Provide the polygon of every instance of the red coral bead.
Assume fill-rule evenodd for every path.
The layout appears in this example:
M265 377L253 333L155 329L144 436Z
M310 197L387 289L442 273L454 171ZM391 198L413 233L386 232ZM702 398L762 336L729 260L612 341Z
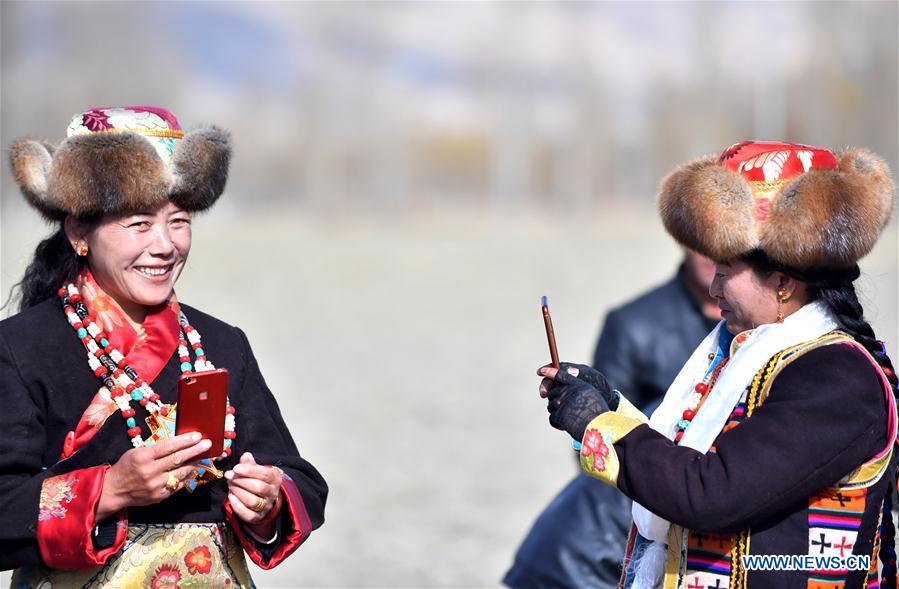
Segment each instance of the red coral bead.
M77 322L72 326L76 331L84 327L81 321Z
M111 396L114 398L125 394L125 392L123 388L116 386L111 392Z
M116 368L114 372L113 371L113 375L115 378L119 378L122 376L123 372L121 368Z
M140 399L139 402L141 406L145 406L148 404L149 400L145 397L144 397Z
M201 341L196 343L192 344L191 348L195 350L202 347Z
M85 338L81 338L82 343L86 346L88 345L91 340L92 339L88 336L83 337Z
M235 409L233 406L229 405L226 410L226 413L232 415L236 414L235 413Z
M236 437L236 432L232 431L225 431L224 434L224 438L227 439L235 439Z
M225 447L224 452L226 455L226 456L230 456L232 453L232 452L231 448L226 448Z
M676 435L675 438L675 442L680 442L684 434L684 432L683 431L679 431Z
M127 418L132 417L135 415L135 411L133 408L129 407L129 408L122 411L122 413L123 417Z
M690 409L688 409L683 412L683 419L690 421L695 417L695 411Z
M162 406L159 411L161 415L166 416L168 415L168 409L166 406Z
M61 297L66 295L68 291L67 290L66 288L62 287L57 291L58 296L60 296Z
M155 402L159 401L160 398L158 394L154 393L153 392L150 396L150 400L155 403Z
M185 334L192 332L194 329L193 327L188 325L184 329Z
M104 367L102 366L98 366L94 371L95 376L98 378L102 377L107 371L108 370Z
M72 302L77 302L82 300L82 298L80 294L79 293L75 293L70 296L70 300L74 301Z
M105 351L101 348L98 348L94 353L94 355L98 358L104 355Z
M700 382L695 385L695 389L697 393L703 394L703 395L707 393L708 389L708 385L704 382Z
M125 390L128 394L129 393L136 389L136 386L132 383L130 383L126 385Z
M131 438L140 435L141 430L140 429L140 428L136 426L137 427L129 428L127 432L130 439Z

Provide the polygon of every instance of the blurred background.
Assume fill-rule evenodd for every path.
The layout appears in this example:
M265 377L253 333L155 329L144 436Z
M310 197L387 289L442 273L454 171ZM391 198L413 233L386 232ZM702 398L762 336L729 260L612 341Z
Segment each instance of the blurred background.
M548 360L538 301L549 295L562 358L587 363L605 311L671 276L680 254L658 221L653 200L658 180L676 164L746 139L780 139L830 147L867 146L899 170L897 111L897 2L631 3L470 3L4 2L0 5L0 136L4 150L19 135L61 141L71 116L89 107L150 104L171 109L185 128L211 122L232 130L235 147L228 187L218 206L195 221L192 256L178 286L179 298L245 330L303 454L319 468L331 485L326 524L291 558L274 571L253 571L261 587L496 587L532 520L575 471L567 439L547 425L533 370ZM24 202L4 160L0 204L0 290L4 301L48 228ZM897 227L895 219L863 266L859 285L867 315L895 358L897 348Z

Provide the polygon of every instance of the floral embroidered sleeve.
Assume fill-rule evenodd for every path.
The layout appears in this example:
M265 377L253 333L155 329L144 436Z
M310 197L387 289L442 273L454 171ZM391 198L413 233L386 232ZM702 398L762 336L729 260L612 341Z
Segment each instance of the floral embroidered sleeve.
M247 371L242 385L234 400L237 412L237 434L232 456L239 457L244 451L251 451L258 462L279 467L285 472L281 490L282 502L279 525L280 532L274 544L264 546L250 538L228 503L224 504L226 516L246 553L254 563L264 569L269 569L279 564L305 541L313 530L323 523L327 486L324 480L314 467L301 457L284 421L274 397L266 384L244 334L238 330L242 339L247 360Z
M101 548L96 546L92 537L95 526L95 512L103 487L104 478L109 466L105 465L73 471L44 479L41 489L36 536L42 559L48 566L61 569L78 569L104 564L107 559L118 551L124 543L127 531L127 520L123 512L117 517L115 538L111 546Z
M603 413L591 421L588 425L580 449L580 464L585 473L612 486L616 486L620 469L620 461L613 445L638 426L647 422L646 417L629 402L625 397L621 396L616 410Z

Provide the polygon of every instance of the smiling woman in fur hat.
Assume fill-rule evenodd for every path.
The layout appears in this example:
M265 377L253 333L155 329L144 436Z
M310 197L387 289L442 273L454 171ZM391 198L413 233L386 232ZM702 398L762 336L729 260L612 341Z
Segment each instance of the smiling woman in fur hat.
M242 331L179 302L173 290L191 248L191 213L211 208L224 189L230 155L230 135L212 126L184 134L172 113L153 107L97 108L75 116L59 147L23 138L11 147L13 173L29 202L58 228L40 244L21 284L21 313L0 322L0 384L4 405L0 421L0 569L16 568L14 586L122 586L130 587L251 585L243 553L259 566L270 569L289 555L322 523L327 487L316 469L300 457ZM213 363L230 371L224 453L213 461L195 459L212 445L198 434L173 435L178 378L184 372L213 370Z
M885 162L868 151L853 148L840 154L804 145L745 142L733 146L720 155L683 164L663 181L658 204L665 227L680 243L718 262L711 289L724 319L695 351L669 389L661 405L648 420L599 373L585 366L542 367L540 394L547 399L551 425L572 434L585 472L616 487L634 500L632 529L621 584L624 588L854 588L879 586L877 556L883 561L883 586L895 587L896 563L891 512L893 450L896 438L896 375L883 347L865 319L852 282L859 276L858 260L871 250L894 209L895 188ZM761 569L741 556L785 555L826 558L808 561L798 558Z

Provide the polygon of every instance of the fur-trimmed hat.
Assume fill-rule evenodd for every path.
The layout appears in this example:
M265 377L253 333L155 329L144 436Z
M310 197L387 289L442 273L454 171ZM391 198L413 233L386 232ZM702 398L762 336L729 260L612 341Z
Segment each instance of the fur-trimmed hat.
M895 186L886 163L872 152L862 149L848 149L836 155L828 150L804 145L768 142L741 142L727 149L719 156L709 156L691 161L674 170L661 183L659 198L660 213L666 229L681 244L717 261L731 260L758 248L774 261L796 269L849 267L870 252L891 215L895 198Z
M170 200L187 211L199 211L211 207L221 194L226 182L231 150L229 133L212 125L185 134L174 116L165 109L142 106L123 107L95 108L74 116L67 130L67 138L58 146L25 138L17 141L11 146L11 161L14 175L28 202L50 220L63 220L67 215L81 217L154 208Z

